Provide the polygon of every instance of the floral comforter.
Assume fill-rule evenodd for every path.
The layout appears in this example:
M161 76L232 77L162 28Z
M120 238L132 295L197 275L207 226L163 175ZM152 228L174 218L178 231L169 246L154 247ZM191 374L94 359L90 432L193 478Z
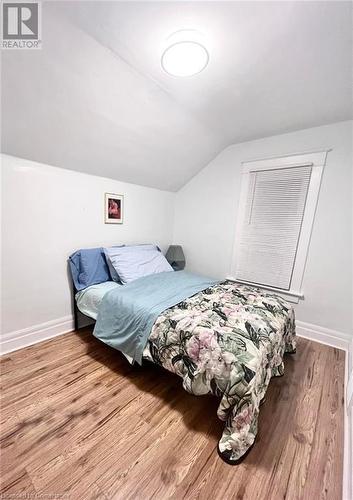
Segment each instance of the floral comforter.
M272 376L282 375L284 370L283 358L284 352L295 352L295 322L293 308L281 297L254 288L227 281L209 288L168 309L158 317L152 329L148 345L152 360L183 378L183 387L189 392L196 395L213 394L221 398L217 413L219 418L225 422L225 427L218 446L221 456L230 463L234 463L242 457L252 445L256 437L259 407Z

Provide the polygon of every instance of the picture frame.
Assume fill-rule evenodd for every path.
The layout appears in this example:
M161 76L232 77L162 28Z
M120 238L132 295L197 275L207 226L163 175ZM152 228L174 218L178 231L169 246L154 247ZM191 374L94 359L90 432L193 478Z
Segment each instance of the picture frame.
M104 210L104 222L107 224L122 224L123 222L124 199L123 195L111 193L105 193Z

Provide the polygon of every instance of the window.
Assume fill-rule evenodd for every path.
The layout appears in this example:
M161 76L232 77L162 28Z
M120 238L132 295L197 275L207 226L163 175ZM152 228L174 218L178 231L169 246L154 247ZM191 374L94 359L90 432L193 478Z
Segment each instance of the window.
M232 272L232 276L236 281L255 285L296 297L302 297L301 286L323 169L328 151L319 152L253 161L243 163L242 182Z

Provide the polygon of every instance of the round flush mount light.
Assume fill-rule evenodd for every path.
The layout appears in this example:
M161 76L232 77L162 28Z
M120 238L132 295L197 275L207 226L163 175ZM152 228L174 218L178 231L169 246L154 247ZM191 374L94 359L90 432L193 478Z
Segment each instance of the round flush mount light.
M186 77L196 75L205 69L209 61L209 54L204 45L195 39L195 33L191 30L187 30L183 31L177 32L169 38L169 44L162 54L161 63L163 69L170 75L180 77ZM193 36L189 36L191 32ZM186 36L186 39L181 39Z

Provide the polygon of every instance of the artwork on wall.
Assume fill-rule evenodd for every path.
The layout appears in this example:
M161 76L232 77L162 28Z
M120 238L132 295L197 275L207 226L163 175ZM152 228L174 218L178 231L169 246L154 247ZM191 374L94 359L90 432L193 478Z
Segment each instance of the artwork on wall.
M105 193L105 223L109 223L116 224L123 222L123 195L114 194L110 193Z

